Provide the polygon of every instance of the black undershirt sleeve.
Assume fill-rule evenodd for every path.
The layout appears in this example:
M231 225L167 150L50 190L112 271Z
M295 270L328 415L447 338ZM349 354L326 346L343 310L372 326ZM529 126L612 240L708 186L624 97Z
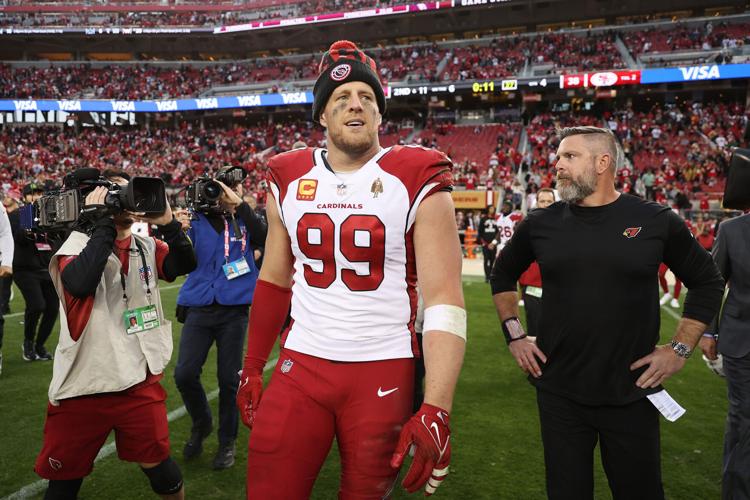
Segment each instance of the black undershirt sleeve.
M108 217L103 217L93 223L94 229L88 242L80 254L65 267L61 275L61 279L64 287L70 294L77 298L84 298L94 294L100 281L109 257L112 253L117 232L113 220Z
M724 290L724 281L719 270L708 252L702 248L692 235L682 219L674 213L669 212L669 232L664 251L664 262L684 284L688 290L684 304L683 317L693 319L709 325L719 310Z
M264 247L267 234L267 225L252 209L246 202L242 202L237 208L236 212L248 229L251 244L255 247Z
M508 244L504 247L494 265L490 277L490 282L493 295L504 292L513 291L517 290L517 280L535 259L530 236L530 223L528 218L520 222L516 228L514 233Z
M178 276L190 273L197 267L197 261L193 246L189 239L181 229L180 223L173 218L171 222L160 227L163 237L169 248L169 251L162 265L163 279L170 282L175 280Z

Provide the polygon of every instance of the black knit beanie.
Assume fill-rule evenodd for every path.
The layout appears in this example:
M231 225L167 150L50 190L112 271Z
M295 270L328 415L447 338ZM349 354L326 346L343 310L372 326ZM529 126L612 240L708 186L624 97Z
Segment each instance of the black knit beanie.
M351 41L343 40L332 44L327 52L323 55L319 67L319 76L314 86L313 120L318 122L320 115L332 93L337 86L354 81L361 81L371 86L375 94L379 110L381 115L385 112L386 106L385 94L378 76L375 62L363 52Z

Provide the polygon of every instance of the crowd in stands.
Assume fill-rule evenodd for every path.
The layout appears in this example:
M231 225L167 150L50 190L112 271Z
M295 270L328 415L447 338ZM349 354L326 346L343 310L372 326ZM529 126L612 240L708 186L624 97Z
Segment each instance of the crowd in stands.
M318 57L312 56L294 63L288 59L276 58L265 58L239 63L231 63L199 67L187 65L174 68L166 68L149 65L111 65L101 68L93 68L87 65L64 66L58 65L43 68L29 67L12 67L6 64L0 64L0 98L46 98L51 99L68 98L121 99L165 99L194 96L211 87L271 81L310 80L317 76Z
M165 99L196 96L202 92L215 86L308 80L316 78L320 54L293 58L269 57L246 61L199 66L186 64L179 67L163 67L141 64L115 64L94 68L87 64L73 65L52 65L45 67L22 67L0 64L0 98L34 98ZM497 78L519 73L527 62L551 64L556 68L590 69L598 64L608 67L619 67L623 64L608 36L544 35L536 38L521 38L515 43L506 38L495 40L487 47L442 47L436 44L384 49L374 52L383 82L400 81L455 81L459 80ZM438 72L438 65L446 58L445 68ZM565 51L555 50L565 46Z
M747 145L746 133L750 108L738 102L679 102L668 105L656 104L645 113L622 109L608 118L609 127L620 137L625 154L633 167L631 179L623 174L621 181L625 190L630 190L660 202L674 201L678 192L700 200L706 207L712 198L716 199L723 192L725 175L731 153L731 147Z
M281 151L290 150L295 142L301 141L311 146L319 146L323 139L322 130L314 129L309 121L248 127L239 126L202 130L184 121L179 128L148 130L144 128L111 129L107 130L84 128L77 133L72 128L64 129L53 127L33 127L5 128L0 133L0 183L4 192L19 189L32 179L47 185L58 183L66 173L81 167L107 168L120 167L134 175L161 176L168 185L183 186L204 173L213 172L226 165L243 166L250 174L246 180L248 188L264 199L262 181L263 171L260 167L269 156Z
M381 146L410 143L442 150L454 160L454 179L457 189L502 189L519 207L525 195L528 206L532 206L536 190L555 185L556 129L574 125L606 126L613 130L622 145L626 160L618 172L618 188L658 202L689 210L715 208L722 191L732 146L746 147L750 108L739 102L705 102L678 101L673 104L655 104L648 110L621 109L600 114L576 112L538 113L524 126L518 121L480 125L456 125L450 121L429 119L423 128L415 132L412 122L385 121L381 128ZM277 152L291 149L295 142L301 141L310 146L324 146L324 136L321 129L306 121L204 129L185 121L174 129L118 128L104 130L91 128L21 127L0 129L0 187L4 191L17 189L32 179L49 184L59 181L64 174L78 167L89 166L99 168L122 166L134 174L162 176L169 185L184 186L196 177L226 165L241 165L250 172L246 186L263 201L262 168L269 157ZM528 143L519 144L524 131Z
M527 66L544 67L548 73L576 72L593 70L622 68L626 65L615 43L617 36L621 36L636 56L684 49L733 48L750 42L750 24L707 23L699 28L676 25L673 29L590 33L544 33L533 36L519 35L494 38L488 43L458 46L435 43L369 50L377 61L383 83L404 81L429 82L496 79L520 74ZM52 64L46 67L22 67L0 64L0 98L47 98L166 99L195 96L215 86L277 82L266 90L273 91L283 82L309 80L316 78L320 53L293 57L267 57L250 60L175 67L161 67L151 64L115 64L94 68L84 63L75 66Z
M491 189L512 182L512 175L520 165L520 156L518 152L518 144L522 126L520 121L482 125L456 125L449 121L434 122L428 119L427 124L412 141L422 146L438 149L446 153L454 162L454 183L458 188L470 190L479 189Z
M647 111L637 111L627 108L599 116L577 113L541 113L532 118L526 128L528 148L521 160L521 168L527 182L527 193L532 199L537 188L554 186L554 172L555 152L558 144L555 129L573 125L608 126L619 138L625 154L625 164L618 171L618 189L684 210L716 208L722 193L732 146L746 147L748 143L747 134L750 108L738 102L704 102L678 101L674 104L655 104ZM696 200L697 208L691 201Z
M621 36L629 49L635 56L658 53L693 50L732 49L750 42L750 23L744 23L728 24L724 22L718 23L707 22L701 26L688 26L680 24L669 29L661 29L657 28L637 31L624 31Z
M305 2L295 1L256 2L248 4L240 9L238 5L229 6L233 10L215 11L200 10L200 6L196 7L197 11L182 11L164 10L165 6L155 1L149 3L154 5L153 11L109 12L105 11L54 12L54 5L62 5L62 2L35 2L23 2L26 6L30 3L40 5L40 12L10 12L0 13L0 26L27 27L76 27L85 26L108 27L153 27L170 26L199 27L214 27L284 17L302 17L319 14L361 10L411 3L407 0L317 0ZM117 5L138 2L118 2Z

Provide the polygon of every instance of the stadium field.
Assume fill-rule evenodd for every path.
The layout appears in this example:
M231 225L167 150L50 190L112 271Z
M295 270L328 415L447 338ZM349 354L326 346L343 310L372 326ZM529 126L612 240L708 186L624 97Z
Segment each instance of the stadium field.
M487 284L467 276L464 287L469 318L469 344L452 415L453 445L452 473L436 495L438 499L511 499L528 500L545 498L543 462L534 391L516 366L502 340ZM685 369L666 384L668 390L688 412L674 424L662 419L662 458L666 498L682 500L719 498L721 455L726 400L723 380L708 371L699 356L689 361ZM11 306L12 314L6 317L3 372L0 379L0 498L41 498L44 486L33 472L33 463L42 441L47 388L52 373L52 363L25 363L21 357L23 303L17 290ZM181 465L186 481L186 497L194 499L241 499L244 495L247 429L241 429L236 464L232 469L216 472L209 467L217 445L215 434L205 441L203 455L188 463L183 460L181 450L190 430L190 422L184 411L172 375L181 326L174 322L175 353L163 382L169 395L170 429L174 457ZM79 498L86 500L127 500L155 498L138 467L118 460L112 446L107 445L93 472L84 482ZM313 499L336 499L338 480L338 458L334 449L315 486ZM215 353L213 349L203 372L204 385L213 396L212 405L216 416ZM598 457L595 462L596 499L611 498ZM662 308L662 342L670 337L676 325L675 310ZM165 308L172 316L179 285L164 285L162 293ZM393 498L407 498L407 494L399 489ZM52 349L57 341L54 333L47 346Z

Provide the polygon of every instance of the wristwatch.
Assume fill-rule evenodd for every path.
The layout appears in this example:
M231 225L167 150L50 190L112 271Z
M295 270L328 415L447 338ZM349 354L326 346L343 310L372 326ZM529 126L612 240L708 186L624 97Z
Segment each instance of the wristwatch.
M690 357L692 353L692 349L688 345L683 343L676 340L672 340L670 345L677 355L681 357L686 359Z

